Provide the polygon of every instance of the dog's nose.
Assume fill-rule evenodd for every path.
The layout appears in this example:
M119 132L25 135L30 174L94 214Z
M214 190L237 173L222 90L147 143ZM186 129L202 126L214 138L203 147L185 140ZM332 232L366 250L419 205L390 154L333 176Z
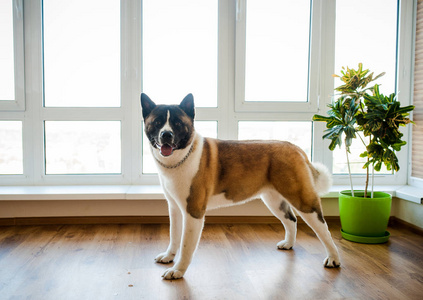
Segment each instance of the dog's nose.
M167 142L171 143L173 140L173 136L174 136L172 132L170 131L163 131L162 133L161 131L160 137L163 142Z

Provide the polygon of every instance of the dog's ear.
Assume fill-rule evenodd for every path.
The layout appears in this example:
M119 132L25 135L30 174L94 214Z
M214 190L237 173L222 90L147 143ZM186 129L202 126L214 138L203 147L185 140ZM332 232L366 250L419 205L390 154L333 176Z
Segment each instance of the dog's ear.
M183 99L179 106L191 119L194 119L195 115L195 111L193 95L190 93Z
M156 106L156 104L144 93L142 93L141 96L141 100L142 112L144 120L146 119L146 118Z

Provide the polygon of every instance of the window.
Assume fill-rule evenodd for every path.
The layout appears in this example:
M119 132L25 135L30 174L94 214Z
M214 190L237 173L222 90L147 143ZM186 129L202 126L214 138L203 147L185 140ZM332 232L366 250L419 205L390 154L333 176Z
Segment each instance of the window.
M309 159L311 159L312 131L312 122L304 122L287 121L283 122L279 121L239 121L239 131L238 138L241 140L258 140L262 139L269 140L278 140L289 141L301 147L306 153Z
M295 101L306 102L308 89L308 75L310 24L311 1L307 0L296 1L282 0L248 0L246 4L246 9L245 86L245 101Z
M413 140L412 141L411 162L412 160L411 169L411 176L410 180L412 185L423 187L423 128L421 124L423 124L423 66L422 62L423 52L423 37L421 33L423 29L423 2L418 2L417 7L416 29L415 44L415 53L414 76L414 91L413 104L415 107L413 114L413 120L416 122L417 126L413 126L412 133Z
M42 16L43 82L43 96L37 104L41 106L40 126L42 126L43 150L42 178L47 181L55 179L60 182L62 175L122 175L122 149L123 141L121 120L127 115L121 103L121 7L118 1L70 1L43 0L42 5Z
M257 111L272 112L276 109L282 111L304 112L316 110L318 93L316 82L318 72L319 38L322 29L317 25L320 21L320 6L312 1L304 0L299 1L253 0L237 0L236 17L235 99L236 105L236 111Z
M80 0L71 1L63 0L43 0L43 11L44 89L45 107L120 107L120 6L119 1L109 0L92 0L88 1Z
M189 93L193 93L197 99L196 103L197 107L216 107L217 103L218 17L218 1L200 0L181 0L177 1L169 0L158 1L154 0L143 0L143 90L147 92L156 103L168 103L177 101Z
M23 174L23 159L22 136L22 121L0 121L0 174Z
M15 96L14 68L14 55L13 50L14 48L13 43L14 39L13 34L13 18L12 1L2 0L0 3L0 29L1 27L0 36L0 59L1 63L0 76L0 101L10 100L14 100Z
M335 73L339 74L342 67L351 67L356 68L360 62L367 69L371 69L376 75L386 71L386 74L377 81L381 86L379 90L383 93L388 95L396 91L397 40L397 0L359 0L355 1L341 0L336 0L336 27L335 44ZM361 168L366 162L358 155L365 151L365 147L362 143L360 139L356 138L353 142L351 149L351 172L357 174L363 174L367 171ZM332 172L344 174L348 173L345 155L345 149L337 149L333 152L334 160ZM334 83L336 87L343 83L337 78ZM382 173L390 173L386 169ZM377 14L373 13L377 10Z
M23 19L22 14L23 6L22 1L16 0L0 0L0 110L10 110L21 111L25 109L24 96L24 69L23 30Z
M0 168L1 184L25 185L78 184L159 184L154 162L143 134L143 128L139 96L143 91L158 103L178 103L189 93L193 93L196 106L196 128L204 136L226 139L284 139L299 145L312 160L323 162L336 173L335 183L344 184L343 151L329 152L327 141L322 140L324 125L311 122L313 114L327 112L326 105L333 95L334 81L331 75L345 65L355 66L360 62L376 72L387 72L382 83L387 92L398 91L403 105L410 101L412 32L414 7L411 0L324 1L320 0L191 0L171 1L139 0L129 1L105 0L81 1L50 0L14 1L0 0L0 63ZM403 168L397 174L385 174L377 178L381 184L401 184L407 181L407 161L400 157ZM350 40L360 41L367 47L359 47ZM360 182L363 176L357 173L356 178Z
M46 174L117 174L121 173L121 128L119 121L45 121L45 140Z

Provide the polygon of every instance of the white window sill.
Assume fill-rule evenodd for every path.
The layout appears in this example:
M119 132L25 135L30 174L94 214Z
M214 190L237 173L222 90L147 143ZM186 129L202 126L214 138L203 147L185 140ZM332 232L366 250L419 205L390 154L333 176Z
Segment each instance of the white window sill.
M395 197L417 203L423 204L423 190L416 187L406 185L390 186L383 186L379 185L374 187L374 191L382 191L390 194ZM350 187L345 185L341 186L340 185L336 186L336 185L331 188L329 193L323 197L329 198L338 197L338 193L343 190L350 190ZM354 190L364 190L364 186L354 186ZM371 188L369 186L369 193Z
M0 186L0 201L13 200L21 200L25 201L32 200L140 200L165 199L161 186L157 185L78 185L74 186Z
M0 201L8 201L55 200L142 200L165 199L161 186L156 185L88 185L79 185L75 186L0 186ZM421 204L423 204L423 189L410 186L375 186L374 190L387 192L391 194L395 197ZM330 192L323 196L323 198L337 198L340 191L345 190L349 190L349 186L344 186L336 185L331 188ZM359 186L354 188L357 190L364 188Z

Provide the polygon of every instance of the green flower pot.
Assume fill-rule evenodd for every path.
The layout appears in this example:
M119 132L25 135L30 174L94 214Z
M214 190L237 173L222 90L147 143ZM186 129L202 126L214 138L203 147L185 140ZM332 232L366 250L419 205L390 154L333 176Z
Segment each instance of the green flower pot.
M351 241L370 244L383 243L388 241L390 235L387 229L391 209L392 197L390 194L382 192L374 192L374 198L363 198L364 191L354 191L355 197L351 197L351 190L340 191L339 198L339 205L341 224L341 232L344 239Z

